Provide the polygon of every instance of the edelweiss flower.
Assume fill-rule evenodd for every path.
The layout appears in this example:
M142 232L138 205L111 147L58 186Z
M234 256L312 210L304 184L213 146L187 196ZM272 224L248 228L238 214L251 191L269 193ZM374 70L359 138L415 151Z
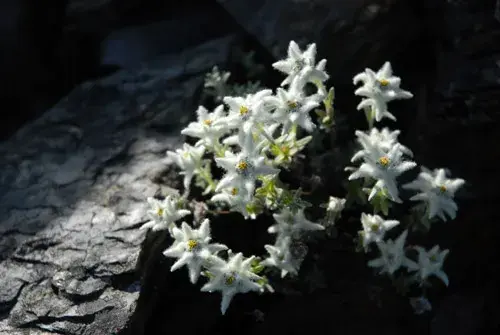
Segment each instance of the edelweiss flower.
M232 188L223 189L220 193L214 195L211 199L211 201L216 202L223 202L228 204L233 211L237 211L243 215L245 219L249 218L253 219L257 218L255 214L250 214L247 209L248 199L252 196L247 193L247 191L245 188L232 187Z
M255 282L263 278L251 272L251 264L255 258L254 256L244 259L242 253L237 253L230 258L227 262L219 258L212 258L213 265L209 269L210 274L214 276L210 281L201 288L201 291L206 292L221 291L222 295L221 312L224 315L233 297L238 293L246 293L250 291L260 291L263 287Z
M420 191L420 192L409 199L415 201L421 200L427 203L428 209L428 218L430 219L437 215L440 218L444 221L448 221L444 214L446 213L450 218L455 219L458 207L453 198L454 198L455 192L466 182L461 178L451 179L446 178L446 173L444 169L437 169L432 171L422 166L422 170L417 179L407 184L403 185L403 188Z
M362 213L361 216L361 221L363 229L362 234L363 246L366 252L369 244L375 242L377 243L382 242L386 232L398 225L399 225L399 221L395 220L385 220L381 217L377 215L373 215Z
M189 210L183 209L179 209L177 205L178 201L177 199L170 195L169 195L163 200L158 200L149 196L146 201L150 204L151 208L148 212L148 215L152 220L141 226L141 229L147 229L151 228L153 231L164 230L169 228L178 220L191 213Z
M322 82L326 81L329 77L324 70L326 65L326 60L324 59L319 62L318 65L315 65L316 49L316 44L310 44L303 53L295 41L291 41L288 48L288 58L279 61L272 64L273 67L283 73L288 75L286 79L281 83L281 87L289 84L298 77L307 77L308 81L318 80Z
M392 70L390 62L386 62L377 73L368 68L362 73L356 75L353 79L354 86L361 81L364 85L355 91L355 95L366 97L357 107L358 110L368 107L371 108L375 116L377 122L381 121L383 117L387 117L393 120L397 120L387 109L387 102L397 99L407 99L414 96L409 92L399 88L401 79L392 75Z
M279 173L279 170L265 164L265 158L260 152L260 147L255 145L252 134L239 133L240 138L241 152L235 154L226 150L225 157L219 158L214 158L217 164L228 172L219 182L216 189L216 193L225 188L244 188L249 197L253 196L257 176L262 175L270 175Z
M283 124L282 134L288 133L292 125L296 124L307 131L312 132L316 125L313 123L309 114L311 110L319 106L319 101L316 101L317 97L309 96L305 96L301 86L299 86L298 80L294 80L288 89L278 88L277 91L276 96L269 96L264 99L267 105L274 109L272 116L275 121Z
M405 230L395 241L389 240L385 242L381 242L377 243L379 249L381 254L379 258L372 260L368 262L368 266L380 268L380 273L388 273L391 275L401 267L404 266L411 270L415 270L418 269L418 265L410 259L406 257L404 247L405 242L407 235L407 230Z
M391 131L387 128L383 128L381 131L376 128L372 128L368 134L357 129L355 133L358 138L358 142L362 145L362 149L354 154L351 160L351 162L358 160L368 154L368 151L364 148L372 146L378 147L384 151L384 152L388 152L394 145L398 143L399 130ZM400 149L402 153L410 157L414 156L413 155L412 151L406 147L400 144Z
M335 213L339 213L344 209L346 201L346 199L337 198L337 197L330 196L327 205L326 209L328 212Z
M399 197L399 192L397 186L396 178L404 172L409 170L416 166L416 162L407 161L403 160L403 151L401 148L401 144L397 143L391 147L389 151L387 151L377 143L360 142L364 145L362 155L357 156L363 157L364 161L359 168L348 177L349 180L357 179L365 177L369 177L377 180L370 194L368 199L371 200L379 190L386 190L392 201L399 202L403 202Z
M423 283L426 279L432 275L438 277L447 287L449 284L449 280L447 275L442 269L443 264L445 259L449 252L448 248L442 251L441 252L438 244L428 251L423 248L419 246L414 247L418 252L418 263L417 276L419 280Z
M306 218L304 213L304 209L300 209L295 213L286 208L277 214L273 214L273 217L277 223L273 225L268 228L268 232L272 234L278 234L278 239L289 237L287 236L293 237L297 233L304 231L310 231L325 230L324 226L310 221Z
M210 244L210 229L209 220L205 219L201 224L199 229L193 229L185 222L182 223L181 229L174 227L172 233L175 240L173 244L162 253L167 257L179 258L171 267L171 271L175 271L185 265L187 266L191 283L196 283L199 277L203 265L210 256L214 255L218 252L227 249L226 245L218 244Z
M247 134L256 124L261 122L265 123L271 119L268 111L263 108L264 98L272 94L271 90L265 89L267 90L262 90L254 94L248 94L245 98L241 97L226 97L222 100L229 106L229 115L216 121L213 125L225 125L229 128L233 129L236 128L241 129Z
M180 174L184 175L183 185L185 189L189 189L190 184L193 177L199 168L201 164L202 158L206 150L204 146L194 147L190 145L185 143L182 149L178 149L174 152L171 151L167 151L167 157L171 159L178 167L182 169Z
M225 115L224 110L224 105L218 105L212 113L208 113L208 111L204 106L199 106L196 112L197 114L197 122L191 122L186 128L181 131L181 134L201 139L194 145L197 146L203 145L207 147L212 148L218 143L220 138L230 130L224 123L213 124Z
M276 245L265 245L264 247L267 251L269 253L269 257L262 261L261 264L265 266L273 266L281 270L281 277L284 278L289 272L293 275L297 275L300 264L294 257L290 249L291 239L289 236Z

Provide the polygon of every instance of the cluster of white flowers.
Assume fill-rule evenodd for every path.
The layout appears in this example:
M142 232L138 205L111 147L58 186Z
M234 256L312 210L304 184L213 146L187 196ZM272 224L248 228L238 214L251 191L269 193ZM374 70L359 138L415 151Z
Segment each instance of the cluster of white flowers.
M233 297L239 293L273 291L267 280L261 273L265 268L278 269L282 276L298 274L302 259L294 248L305 232L323 230L337 220L347 201L331 196L325 205L325 218L321 224L307 220L305 209L309 205L300 199L301 190L289 190L279 180L280 169L288 169L310 140L315 129L329 127L333 118L333 88L327 90L324 83L329 77L325 71L326 60L316 61L316 44L310 44L303 52L295 42L291 41L288 48L288 57L273 64L274 68L287 76L276 91L265 89L242 96L227 96L222 98L222 103L211 112L201 105L196 112L198 118L182 130L182 134L198 139L194 145L184 144L182 148L166 153L170 160L182 170L184 191L182 196L168 196L162 201L149 197L151 221L142 227L154 230L168 229L174 243L164 252L164 256L175 258L171 271L186 266L191 283L196 283L202 274L209 280L200 290L209 292L218 291L222 293L221 313L225 313ZM364 178L366 183L373 181L368 200L401 202L397 180L400 175L417 165L406 157L412 157L412 152L398 142L399 131L373 129L373 124L385 117L396 120L387 110L387 103L392 100L411 98L411 93L400 89L400 79L393 76L390 63L386 63L377 73L369 69L354 77L354 83L363 82L363 86L354 93L364 97L358 108L364 109L371 128L369 132L355 131L361 148L352 158L352 162L363 160L359 168L351 168L350 180ZM210 220L203 217L210 209L206 206L202 212L188 210L187 201L194 180L204 190L203 195L210 195L206 203L215 206L227 206L232 211L240 213L245 219L253 219L265 212L272 212L275 223L268 228L268 232L276 237L274 245L264 245L267 256L259 257L234 253L223 244L211 243ZM414 278L423 283L431 275L435 275L447 284L448 280L441 268L447 250L440 253L437 246L428 252L418 246L418 261L413 261L405 255L404 245L408 231L404 231L396 241L384 240L386 233L401 223L395 220L384 220L381 216L362 213L361 220L363 230L361 234L363 249L368 252L371 244L377 244L381 256L368 264L390 274L403 267L416 272ZM443 169L432 172L423 169L417 180L402 187L419 191L411 200L423 201L426 205L428 218L439 217L445 219L444 212L454 218L457 208L453 199L454 193L463 183L462 179L448 180ZM190 214L196 216L193 225L183 221L179 228L175 223ZM312 120L311 111L321 107L319 125ZM218 181L211 172L213 161L223 174ZM306 89L306 85L317 88L314 93ZM196 222L202 222L197 230L193 228Z
M401 78L393 76L391 64L387 61L378 72L368 69L354 77L354 84L362 82L363 86L356 90L355 94L364 97L357 109L364 109L370 129L368 132L356 131L357 140L361 148L353 156L350 162L363 161L358 168L349 167L345 169L352 172L348 178L350 180L363 178L367 187L369 201L401 203L397 177L416 167L416 163L410 160L413 156L412 151L398 142L399 130L392 131L387 128L380 130L374 127L374 123L380 121L385 117L396 122L395 116L387 111L387 103L395 99L407 99L412 97L411 93L400 88ZM377 245L380 256L368 262L369 267L378 268L380 273L386 273L392 276L401 268L406 269L408 273L415 273L410 278L422 285L428 284L428 279L432 274L448 286L448 278L442 267L448 250L439 251L439 245L428 251L421 246L405 247L408 232L406 228L396 240L384 240L386 233L401 223L396 220L387 220L378 215L361 214L362 229L359 233L362 246L367 253L371 244ZM463 179L448 179L444 168L431 171L423 166L417 179L401 187L418 192L408 200L423 202L415 207L425 210L415 213L420 213L419 222L429 229L431 220L438 218L447 221L445 214L454 219L458 208L454 200L455 193L464 183ZM407 252L413 250L418 251L417 262L406 256ZM426 310L430 309L430 304L424 296L412 301L426 301Z

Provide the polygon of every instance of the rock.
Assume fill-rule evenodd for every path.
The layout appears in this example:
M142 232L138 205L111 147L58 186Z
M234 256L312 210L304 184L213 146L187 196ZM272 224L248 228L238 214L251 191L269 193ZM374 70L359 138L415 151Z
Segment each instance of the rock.
M172 150L180 144L179 130L193 115L205 74L214 64L225 65L236 36L227 36L190 49L164 60L159 59L134 71L120 71L109 77L80 85L40 118L23 128L7 141L0 144L0 223L0 334L13 334L20 328L32 329L31 334L113 334L126 325L135 309L140 287L136 264L146 232L138 228L146 221L147 197L165 191L165 186L156 183L155 175L169 169L162 163L166 150Z

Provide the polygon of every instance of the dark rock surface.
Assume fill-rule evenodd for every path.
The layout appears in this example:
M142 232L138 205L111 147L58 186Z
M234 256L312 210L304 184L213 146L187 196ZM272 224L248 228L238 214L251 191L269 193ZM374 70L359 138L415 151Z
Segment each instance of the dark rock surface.
M139 275L134 269L146 233L138 229L145 220L145 196L153 196L167 186L158 184L158 177L166 169L163 160L165 151L178 145L180 127L191 117L186 111L195 109L204 75L213 65L226 63L235 36L226 36L169 58L161 58L137 71L122 70L107 78L82 84L35 122L25 127L0 146L1 167L0 194L0 311L0 334L15 334L14 329L32 328L31 334L61 333L68 334L112 334L125 325L134 309L140 288Z

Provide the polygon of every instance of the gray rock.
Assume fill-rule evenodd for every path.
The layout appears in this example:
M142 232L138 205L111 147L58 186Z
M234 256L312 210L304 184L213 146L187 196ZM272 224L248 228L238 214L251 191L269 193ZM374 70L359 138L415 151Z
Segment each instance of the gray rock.
M157 183L157 175L168 169L163 161L166 150L173 149L180 144L179 131L183 124L193 117L197 104L197 93L203 82L203 74L216 64L226 64L234 36L227 36L188 50L166 60L159 59L136 70L122 71L104 79L85 83L75 89L42 117L18 131L9 141L0 144L0 296L0 334L112 334L124 327L134 310L140 287L136 271L136 263L146 232L138 228L147 221L145 197L164 192L166 187Z

